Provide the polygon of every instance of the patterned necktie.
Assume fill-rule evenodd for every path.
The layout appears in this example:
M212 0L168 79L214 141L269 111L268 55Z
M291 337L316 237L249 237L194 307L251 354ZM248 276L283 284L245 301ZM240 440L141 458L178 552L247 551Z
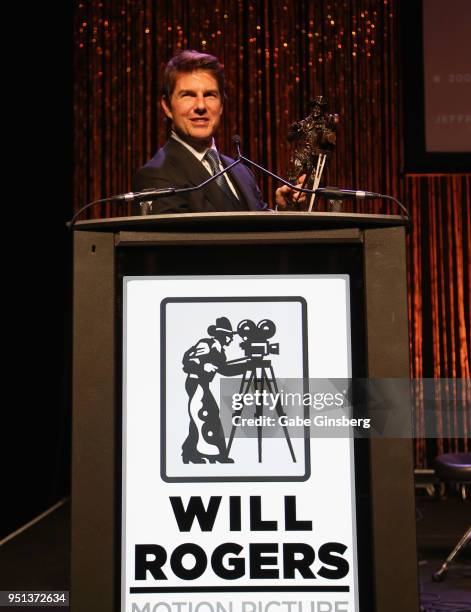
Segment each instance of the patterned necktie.
M216 150L209 148L205 154L203 159L208 162L209 166L210 166L212 175L220 172L219 162L220 164L219 156ZM231 190L224 174L215 179L215 182L221 189L230 199L235 197Z

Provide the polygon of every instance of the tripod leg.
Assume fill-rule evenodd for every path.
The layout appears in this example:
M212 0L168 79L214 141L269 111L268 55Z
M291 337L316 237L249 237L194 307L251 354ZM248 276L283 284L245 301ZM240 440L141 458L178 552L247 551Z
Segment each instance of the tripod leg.
M279 393L273 368L272 366L269 367L270 375L270 379L265 373L265 377L267 382L267 386L272 396ZM282 425L283 432L286 440L291 457L293 462L296 463L296 458L287 427L286 425ZM285 416L285 414L282 408L280 399L278 399L275 409L277 413L278 417Z
M258 457L258 462L262 464L262 441L263 429L262 425L257 425L257 435ZM263 398L263 369L260 378L255 378L255 389L261 392ZM255 418L263 415L263 407L260 401L256 405L255 414Z
M247 379L249 372L245 371L240 385L239 394L243 397L249 390L254 377L254 372L250 370L250 375ZM229 455L235 434L236 430L236 426L234 424L231 429L230 435L227 447L227 455ZM242 415L242 409L241 412Z

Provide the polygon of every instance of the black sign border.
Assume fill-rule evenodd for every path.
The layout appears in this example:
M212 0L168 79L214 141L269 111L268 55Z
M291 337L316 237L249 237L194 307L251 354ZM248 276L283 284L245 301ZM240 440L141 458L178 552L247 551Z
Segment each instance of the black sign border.
M308 393L308 349L307 302L303 296L225 296L223 297L168 297L162 300L160 307L161 369L160 373L161 379L160 383L161 422L160 450L161 454L160 465L160 474L163 481L168 483L185 482L300 482L307 481L311 476L310 458L310 432L309 427L304 427L304 447L305 469L303 476L266 477L253 476L237 477L220 476L210 477L178 477L168 476L166 472L166 410L162 408L166 406L166 305L173 303L193 303L276 302L297 302L301 305L303 353L303 392ZM309 408L304 406L304 419L309 417Z

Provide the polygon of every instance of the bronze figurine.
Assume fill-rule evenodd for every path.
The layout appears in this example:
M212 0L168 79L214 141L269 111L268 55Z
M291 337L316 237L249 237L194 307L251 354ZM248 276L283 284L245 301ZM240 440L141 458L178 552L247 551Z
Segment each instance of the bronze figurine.
M339 120L339 114L326 113L327 105L325 97L319 94L310 103L310 112L308 116L301 120L293 123L289 128L287 140L294 145L289 163L288 178L293 184L298 183L299 176L306 175L302 187L313 189L318 187L326 161L330 156L336 145L336 131ZM314 200L312 196L308 209L311 210ZM294 208L298 206L293 202Z

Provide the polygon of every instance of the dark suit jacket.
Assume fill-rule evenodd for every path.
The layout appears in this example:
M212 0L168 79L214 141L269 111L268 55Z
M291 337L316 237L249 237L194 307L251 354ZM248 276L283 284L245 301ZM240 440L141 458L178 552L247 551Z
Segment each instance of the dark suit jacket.
M239 164L229 171L230 178L239 196L239 200L234 197L229 198L214 181L202 189L186 194L176 195L157 199L153 201L151 214L170 213L263 210L268 206L261 200L261 195L252 173L245 165ZM168 142L161 148L149 162L136 173L133 182L133 191L139 191L149 188L180 187L196 186L208 178L210 174L188 149L171 137ZM220 154L223 166L227 166L235 160ZM133 215L141 215L141 208L139 203L133 205Z

